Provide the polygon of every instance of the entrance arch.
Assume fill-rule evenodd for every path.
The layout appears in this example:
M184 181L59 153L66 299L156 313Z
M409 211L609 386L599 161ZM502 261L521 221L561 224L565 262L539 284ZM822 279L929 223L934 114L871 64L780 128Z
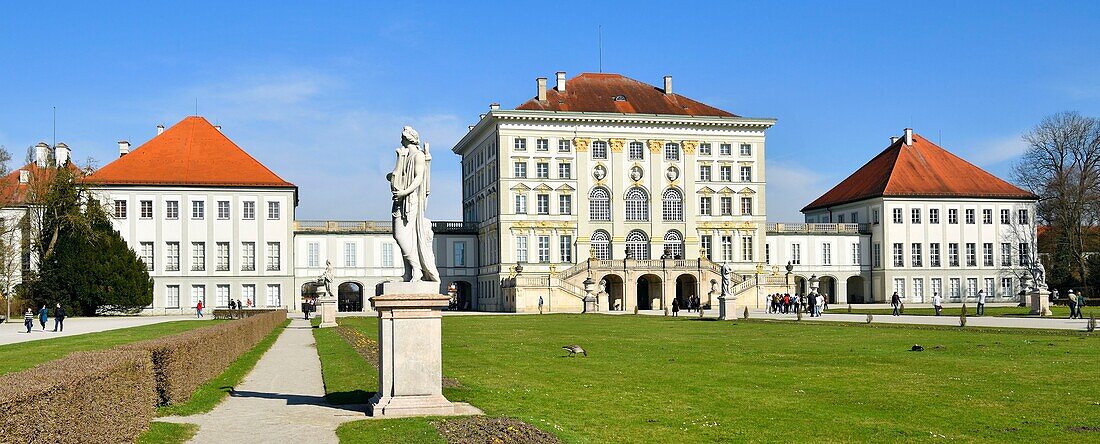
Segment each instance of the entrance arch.
M655 307L660 307L662 298L662 282L660 277L652 274L647 274L637 278L637 306L639 310L651 310Z
M865 303L866 301L864 290L865 283L863 277L859 276L852 276L846 280L848 296L848 301L851 303Z
M801 276L792 276L791 288L791 292L792 296L796 294L804 295L808 294L809 289L808 282L808 278Z
M346 282L339 285L338 290L338 310L342 312L355 312L362 311L363 293L363 288L361 284L354 282Z
M835 277L829 276L823 276L819 278L818 287L818 292L824 294L827 298L827 302L831 304L837 303L837 282Z
M683 274L676 278L675 287L675 297L680 307L683 308L690 307L691 302L694 297L699 296L700 300L699 302L700 306L707 305L709 301L704 301L698 293L698 283L695 275Z
M624 289L624 281L620 276L613 274L609 274L600 279L605 283L605 287L597 290L605 294L603 296L606 309L610 311L618 311L625 310Z
M456 287L457 309L464 311L473 310L472 285L470 282L460 281L453 281Z

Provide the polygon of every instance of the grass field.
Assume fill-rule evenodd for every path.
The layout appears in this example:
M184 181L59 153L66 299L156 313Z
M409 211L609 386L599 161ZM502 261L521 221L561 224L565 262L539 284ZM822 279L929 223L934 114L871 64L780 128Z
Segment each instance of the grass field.
M106 349L119 345L158 337L206 326L210 326L219 321L174 321L71 336L66 336L5 345L0 346L0 374L23 370L45 362L63 357L73 352Z
M752 321L724 322L642 316L551 315L543 316L458 316L443 318L444 374L457 378L465 387L444 390L450 400L469 402L491 415L514 417L549 431L567 442L892 441L997 441L1080 442L1100 440L1100 374L1094 366L1100 361L1100 342L1084 333L893 326L831 323ZM345 424L337 431L343 442L411 442L431 433L430 419L409 419L398 422L370 420ZM361 372L356 379L347 377L336 387L340 392L374 390L374 371L355 353L328 353L326 342L317 344L323 360L349 360L337 367ZM375 336L374 318L340 318L340 322ZM591 352L589 357L566 358L561 345L579 343ZM925 352L907 352L913 344L923 344Z
M1017 317L1030 316L1030 307L1013 307L985 307L985 316L1002 317ZM851 313L858 314L888 315L892 314L892 308L870 309L864 309L853 306ZM904 308L903 315L935 316L935 308ZM1069 318L1069 308L1066 306L1050 306L1054 317ZM959 316L961 312L961 307L945 307L942 311L942 316ZM825 313L848 313L847 306L834 305ZM977 306L967 305L967 316L975 316ZM1083 311L1083 315L1087 318L1095 307L1086 307Z

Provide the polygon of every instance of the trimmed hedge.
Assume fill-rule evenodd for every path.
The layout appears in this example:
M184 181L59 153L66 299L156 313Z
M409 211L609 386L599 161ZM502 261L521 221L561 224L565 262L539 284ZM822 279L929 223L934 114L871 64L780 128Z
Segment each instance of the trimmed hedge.
M132 350L142 350L151 354L159 404L173 404L188 400L193 392L207 381L219 375L242 354L250 350L274 329L282 324L287 318L287 310L279 310L256 315L243 319L127 345L121 348Z
M46 443L133 442L146 428L155 415L157 402L152 362L149 354L138 350L114 350L77 352L26 370L0 376L0 431L0 442Z

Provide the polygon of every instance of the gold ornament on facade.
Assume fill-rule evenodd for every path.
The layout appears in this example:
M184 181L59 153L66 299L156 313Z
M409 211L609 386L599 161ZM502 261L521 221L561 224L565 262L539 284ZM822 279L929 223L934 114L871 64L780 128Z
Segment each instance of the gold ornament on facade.
M660 152L665 142L666 141L653 139L648 141L649 150L655 154Z
M626 139L609 139L609 143L612 153L622 153L624 144Z
M575 147L575 151L580 152L587 152L589 147L590 139L584 138L574 138L573 141Z
M698 141L688 140L684 140L681 144L684 153L689 155L694 154L699 143Z

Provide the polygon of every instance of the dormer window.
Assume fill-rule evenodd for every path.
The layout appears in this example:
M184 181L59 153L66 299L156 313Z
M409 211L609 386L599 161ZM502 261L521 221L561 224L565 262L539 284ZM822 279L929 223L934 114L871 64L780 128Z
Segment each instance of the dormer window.
M624 102L627 100L626 99L625 95L617 95L612 98L614 102Z
M19 170L19 182L22 183L29 183L30 173L28 170Z

